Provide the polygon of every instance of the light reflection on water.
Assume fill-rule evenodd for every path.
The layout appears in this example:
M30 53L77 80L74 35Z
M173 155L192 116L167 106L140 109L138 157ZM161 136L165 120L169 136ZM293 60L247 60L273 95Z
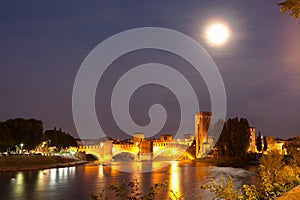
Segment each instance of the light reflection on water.
M211 166L206 163L196 162L175 162L170 165L162 169L156 171L145 173L137 173L135 174L119 171L108 166L95 163L83 166L42 170L18 172L0 172L0 199L13 199L22 200L28 199L32 200L39 199L89 199L91 193L97 194L101 189L113 182L121 183L130 180L137 179L139 183L139 189L144 192L155 183L162 183L168 180L167 187L161 190L159 194L159 199L166 199L170 189L176 193L186 193L186 199L195 199L202 196L202 199L211 199L211 194L207 191L199 189L199 184L209 184L212 178L218 179L223 176L232 176L236 187L241 187L242 184L249 183L253 184L255 180L254 175L254 169L247 170L239 168L217 167ZM134 163L114 162L113 165L131 168L134 169L144 167L151 168L161 164L158 162Z
M175 193L182 193L179 186L179 181L178 162L175 162L171 164L170 170L169 187L169 191L173 191Z
M22 172L18 172L16 176L15 186L14 189L15 187L14 193L22 193L20 194L24 193L24 176Z

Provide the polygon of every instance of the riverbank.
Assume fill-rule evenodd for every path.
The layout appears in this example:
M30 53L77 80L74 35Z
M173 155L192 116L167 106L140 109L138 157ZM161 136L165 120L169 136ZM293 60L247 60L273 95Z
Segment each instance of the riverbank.
M54 168L65 167L76 166L88 163L85 161L80 161L72 159L59 156L1 156L0 159L0 172L16 171L35 170Z
M203 162L208 163L215 166L222 167L232 167L241 168L249 166L255 166L259 164L259 160L243 160L227 158L202 158L194 160L197 162Z

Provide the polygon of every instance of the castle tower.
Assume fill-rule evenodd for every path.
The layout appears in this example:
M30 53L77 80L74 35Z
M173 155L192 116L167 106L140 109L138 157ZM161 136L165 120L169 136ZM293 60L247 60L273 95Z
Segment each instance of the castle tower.
M198 158L202 157L204 152L203 145L204 142L207 142L207 132L210 126L210 125L212 114L211 112L197 112L199 113L195 113L195 130L196 148L196 157Z
M135 133L133 136L133 143L136 144L141 143L139 142L144 141L145 137L144 139L144 134L142 133Z

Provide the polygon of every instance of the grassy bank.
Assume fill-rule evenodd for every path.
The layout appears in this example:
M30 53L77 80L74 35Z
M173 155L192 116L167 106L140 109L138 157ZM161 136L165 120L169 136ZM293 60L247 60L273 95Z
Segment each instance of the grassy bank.
M62 157L58 156L11 156L3 157L5 156L0 156L0 172L7 171L16 171L27 170L42 169L58 167L63 167L77 165L85 163L83 162L72 159Z

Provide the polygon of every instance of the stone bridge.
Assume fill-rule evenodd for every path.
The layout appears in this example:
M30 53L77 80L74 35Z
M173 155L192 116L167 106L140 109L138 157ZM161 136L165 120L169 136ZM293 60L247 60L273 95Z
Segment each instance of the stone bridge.
M145 140L145 141L138 142L134 144L113 144L112 141L101 142L97 145L80 146L77 151L81 152L85 152L86 154L90 154L96 157L100 161L112 161L114 157L118 155L123 153L127 153L131 154L135 161L160 159L162 160L166 159L170 159L174 160L181 156L189 160L193 160L195 158L185 150L192 144L192 141L173 141L169 142L153 141L149 141Z

